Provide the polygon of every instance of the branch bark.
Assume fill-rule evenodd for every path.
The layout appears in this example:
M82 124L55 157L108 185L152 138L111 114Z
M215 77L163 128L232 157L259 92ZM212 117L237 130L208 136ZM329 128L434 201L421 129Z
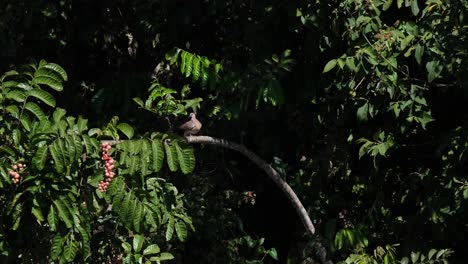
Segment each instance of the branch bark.
M306 210L299 199L296 194L289 185L271 165L254 153L242 145L222 139L215 138L207 136L187 136L186 139L189 143L198 143L219 146L237 151L241 153L253 162L265 172L283 192L296 210L306 230L310 235L314 235L317 239L312 243L317 255L323 264L333 264L333 262L327 258L327 250L320 240L320 236L316 232L315 228Z
M200 143L219 146L231 149L241 153L248 158L264 171L275 183L284 193L292 204L297 212L307 232L314 236L315 233L315 228L306 210L299 199L295 193L285 180L281 178L278 172L269 164L254 153L246 148L245 146L222 139L219 139L207 136L188 136L186 138L189 143Z

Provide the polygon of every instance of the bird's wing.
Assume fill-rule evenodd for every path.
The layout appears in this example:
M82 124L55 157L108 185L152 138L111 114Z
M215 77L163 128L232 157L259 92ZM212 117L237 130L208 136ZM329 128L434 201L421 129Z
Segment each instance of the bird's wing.
M185 123L180 126L179 129L184 130L190 130L194 128L195 126L195 124L191 121L189 121Z

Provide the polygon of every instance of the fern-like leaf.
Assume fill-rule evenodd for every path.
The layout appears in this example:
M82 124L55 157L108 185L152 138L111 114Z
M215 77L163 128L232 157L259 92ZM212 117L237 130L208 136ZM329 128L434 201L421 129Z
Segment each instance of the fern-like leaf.
M118 212L121 219L127 227L132 225L127 221L132 212L132 191L129 191L131 192L126 193L124 198L120 207L121 207L120 211Z
M73 142L75 150L75 155L74 160L77 161L80 159L83 152L83 145L81 140L77 135L73 135L72 138L73 138Z
M44 103L52 107L55 107L56 103L56 101L55 99L50 93L39 88L35 88L35 89L28 91L28 95L34 97L38 99Z
M177 221L175 225L175 228L177 236L179 239L179 240L183 242L186 241L187 237L187 228L184 222L182 221Z
M190 53L186 53L188 54L185 56L186 61L185 64L185 77L189 77L191 75L193 67L192 62L194 58L196 55Z
M49 150L54 161L54 165L57 172L61 173L63 172L65 167L64 162L63 158L62 160L63 154L59 145L60 139L59 139L55 141L54 141L52 145L49 146Z
M45 166L45 161L46 163L48 149L46 145L39 147L32 159L32 164L35 168L39 170L43 170Z
M72 216L70 213L69 208L66 207L64 203L64 199L67 199L62 197L61 199L56 200L53 202L57 210L58 214L60 218L65 224L67 228L71 228L73 225L73 221Z
M21 103L25 101L27 96L25 92L24 91L16 90L12 90L6 94L6 98L9 99L16 100L14 101L19 102Z
M57 230L58 221L57 216L56 216L54 207L51 204L50 209L47 217L47 221L50 228L50 230L54 231Z
M76 147L75 149L74 139L71 137L73 136L66 136L65 139L67 154L67 156L63 158L68 158L68 164L72 164L74 162L76 153Z
M90 233L81 226L79 225L75 228L77 228L82 239L82 254L83 260L85 260L89 258L91 254L90 237Z
M75 259L78 249L78 242L74 241L69 241L67 245L64 248L64 255L65 259L69 262L73 262L74 258Z
M144 217L144 207L141 203L137 202L135 208L133 216L133 221L134 229L136 232L140 232L140 229L141 223Z
M63 81L67 81L68 79L68 77L66 71L60 66L54 63L48 63L44 65L41 67L46 68L52 70L60 75L60 76Z
M14 118L19 118L20 114L19 108L15 105L10 105L5 108L7 112L11 114Z
M175 221L173 217L171 216L170 215L166 229L165 237L167 242L168 241L171 240L174 232L175 225Z
M61 234L56 234L52 240L51 241L50 253L52 260L57 260L60 255L62 251L63 242L63 238L59 235Z
M192 147L185 144L182 146L176 142L175 143L175 148L177 152L177 159L178 159L181 170L184 174L187 174L193 171L195 167L195 158L194 154L193 149Z
M63 89L62 83L56 79L50 76L45 76L41 75L34 78L34 82L37 84L41 84L46 85L53 89L57 91L62 91Z
M117 125L117 129L121 131L128 139L130 139L132 138L134 134L134 130L129 124L125 123L121 123Z
M201 64L201 58L199 56L195 56L192 63L193 68L192 71L192 78L195 82L196 81L200 78Z
M160 138L157 138L151 141L152 165L152 170L157 172L161 170L163 164L164 154L164 150L162 146L162 143Z
M167 158L166 158L168 166L170 170L170 171L174 172L178 170L178 163L177 152L175 144L172 142L170 143L164 142L164 144L166 155Z
M44 112L42 110L36 103L32 102L28 102L24 105L24 109L25 109L29 111L37 117L37 119L42 120L46 118L46 116Z

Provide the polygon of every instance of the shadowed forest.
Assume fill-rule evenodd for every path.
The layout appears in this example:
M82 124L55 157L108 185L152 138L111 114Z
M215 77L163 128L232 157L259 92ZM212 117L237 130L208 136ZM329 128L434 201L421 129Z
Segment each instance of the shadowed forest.
M284 264L465 263L467 258L468 232L468 0L312 0L308 1L124 0L0 0L0 210L0 263L219 263Z

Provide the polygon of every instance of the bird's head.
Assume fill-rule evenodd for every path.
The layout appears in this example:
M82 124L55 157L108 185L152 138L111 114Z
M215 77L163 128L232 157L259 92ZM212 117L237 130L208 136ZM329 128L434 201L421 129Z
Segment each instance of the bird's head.
M189 118L195 118L195 113L190 113L189 116Z

